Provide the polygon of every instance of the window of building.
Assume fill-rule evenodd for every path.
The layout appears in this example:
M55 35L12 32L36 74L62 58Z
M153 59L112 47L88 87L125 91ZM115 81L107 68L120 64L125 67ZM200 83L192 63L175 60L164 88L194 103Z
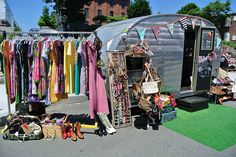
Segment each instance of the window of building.
M125 15L125 13L122 12L121 15L123 18Z
M233 18L233 21L236 21L236 14Z
M89 8L85 8L84 11L85 9L85 16L86 18L89 17Z
M236 35L232 35L232 40L236 40Z
M230 41L230 33L229 32L225 32L224 35L224 40L229 41Z
M124 10L125 6L125 1L123 1L125 0L121 1L121 6Z
M102 5L102 0L98 0L98 5Z
M98 12L98 16L102 15L102 10L99 9Z
M113 7L114 5L114 0L110 0L110 6Z
M114 16L114 12L112 11L110 11L110 16Z
M231 18L229 17L227 17L225 23L225 27L230 27L231 25Z

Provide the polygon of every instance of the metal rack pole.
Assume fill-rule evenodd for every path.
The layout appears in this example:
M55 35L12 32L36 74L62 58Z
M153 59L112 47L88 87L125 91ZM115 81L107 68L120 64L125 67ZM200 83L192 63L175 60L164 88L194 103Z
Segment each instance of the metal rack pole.
M9 32L7 33L18 34L89 34L87 35L94 33L92 32L83 32L69 31L61 31L57 32Z

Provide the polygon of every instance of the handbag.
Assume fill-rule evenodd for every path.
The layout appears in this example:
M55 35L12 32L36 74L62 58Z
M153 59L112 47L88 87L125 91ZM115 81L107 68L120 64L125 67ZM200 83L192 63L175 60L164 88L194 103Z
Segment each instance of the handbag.
M139 100L138 104L139 108L140 108L145 111L148 112L151 110L150 106L150 102L146 99L144 97L140 97Z
M156 81L153 81L149 82L143 82L142 85L142 89L145 95L146 94L152 94L160 92L159 91L158 86L158 82Z
M158 93L159 91L158 85L158 81L154 81L154 80L151 73L149 68L147 64L145 64L145 66L147 70L147 77L145 78L145 82L142 83L142 89L144 94L151 94ZM147 81L149 80L149 76L151 81Z

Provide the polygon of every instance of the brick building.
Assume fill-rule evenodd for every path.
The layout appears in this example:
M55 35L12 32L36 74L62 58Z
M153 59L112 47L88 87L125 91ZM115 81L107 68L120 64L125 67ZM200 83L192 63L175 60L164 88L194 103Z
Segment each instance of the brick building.
M89 6L87 5L84 6L85 14L87 23L90 25L95 24L93 21L93 18L99 15L110 16L126 16L127 14L127 8L130 3L130 0L91 0L91 4Z
M222 37L224 37L224 40L229 41L231 41L236 42L236 13L232 13L234 14L231 14L229 18L226 19L224 27L222 30L220 30L222 33Z

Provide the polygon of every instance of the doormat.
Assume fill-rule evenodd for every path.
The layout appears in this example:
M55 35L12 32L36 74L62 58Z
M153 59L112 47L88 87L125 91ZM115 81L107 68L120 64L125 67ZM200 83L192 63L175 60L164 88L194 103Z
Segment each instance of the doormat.
M163 126L174 131L179 133L196 141L217 150L221 151L232 146L236 143L236 109L226 106L213 104L209 104L209 109L202 110L195 112L188 112L178 109L177 110L177 117L175 120L164 123Z

